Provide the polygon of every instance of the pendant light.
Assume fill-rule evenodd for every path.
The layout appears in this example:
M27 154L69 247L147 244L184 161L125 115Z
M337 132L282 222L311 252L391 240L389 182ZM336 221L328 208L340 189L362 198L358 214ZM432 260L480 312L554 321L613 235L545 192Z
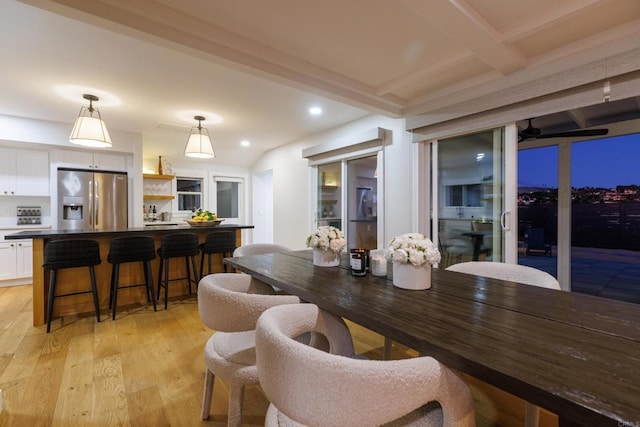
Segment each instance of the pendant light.
M184 152L185 156L197 158L214 158L215 155L210 137L207 129L201 126L201 122L205 120L205 117L201 116L194 116L194 119L198 121L198 126L192 127L189 136Z
M108 148L112 147L112 143L109 134L98 109L93 107L92 102L100 100L97 96L89 94L83 94L83 98L89 101L89 107L81 107L79 115L72 130L69 141L74 144L84 146L93 147Z

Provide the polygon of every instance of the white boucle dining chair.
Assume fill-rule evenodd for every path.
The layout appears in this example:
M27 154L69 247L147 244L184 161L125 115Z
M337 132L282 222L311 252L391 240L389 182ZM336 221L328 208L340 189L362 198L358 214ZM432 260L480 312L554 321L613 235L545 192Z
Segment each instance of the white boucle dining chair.
M201 414L203 420L208 419L212 400L215 376L227 383L229 390L228 415L228 426L240 426L242 419L242 408L245 385L259 383L255 359L255 325L260 314L268 308L282 304L299 304L299 298L291 295L268 295L255 293L250 275L229 273L209 274L201 279L198 288L198 308L201 319L206 326L216 331L206 343L204 351L206 370Z
M268 243L255 243L253 244L249 244L243 245L235 249L233 253L233 257L238 257L271 253L279 253L292 251L289 248L281 245Z
M233 257L240 257L273 253L282 253L291 251L291 249L285 246L271 243L256 243L254 244L249 244L243 245L235 249L233 253ZM267 284L255 278L251 278L251 287L258 293L269 294L282 293L279 289L274 288Z
M541 287L558 290L562 289L556 278L546 272L527 266L497 262L472 261L455 264L447 267L447 270L470 274L502 280L505 280L522 284ZM539 425L539 408L531 403L527 402L525 412L525 427L535 427Z
M270 308L260 316L256 329L256 359L261 386L270 403L265 420L265 426L351 426L380 425L394 421L392 425L475 426L475 417L472 395L466 384L450 370L431 357L389 361L362 360L340 355L345 353L349 356L353 348L349 331L341 319L323 311L313 304L299 304ZM330 347L330 353L307 346L294 338L308 332L325 335Z
M515 282L522 284L535 286L559 290L561 289L559 282L550 274L532 267L515 264L510 264L499 262L475 261L469 261L452 265L446 268L447 270L470 274L502 280Z

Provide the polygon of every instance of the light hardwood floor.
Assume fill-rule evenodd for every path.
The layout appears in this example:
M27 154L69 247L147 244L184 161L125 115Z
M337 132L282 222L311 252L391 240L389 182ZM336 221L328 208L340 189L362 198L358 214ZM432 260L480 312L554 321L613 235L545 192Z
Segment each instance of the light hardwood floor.
M32 327L32 286L0 287L0 387L3 399L3 409L0 415L0 426L169 426L226 425L226 407L227 391L223 383L216 382L210 420L203 421L199 418L204 374L203 347L212 332L200 322L195 298L171 301L167 311L138 306L120 309L114 322L105 309L101 322L97 324L93 315L63 317L52 322L52 333L46 335L45 326ZM478 426L522 426L524 403L516 398L468 377L476 401ZM257 386L248 388L245 395L243 425L263 425L268 402ZM372 358L382 358L383 337L350 322L356 350ZM392 354L394 358L416 357L414 350L394 344ZM557 427L557 419L551 414L543 413L541 427Z

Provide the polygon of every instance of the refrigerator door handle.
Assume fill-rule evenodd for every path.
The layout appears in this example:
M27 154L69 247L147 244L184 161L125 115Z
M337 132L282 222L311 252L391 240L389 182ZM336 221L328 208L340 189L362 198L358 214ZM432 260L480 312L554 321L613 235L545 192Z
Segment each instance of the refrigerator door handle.
M94 189L93 193L94 199L94 205L93 203L94 209L94 229L97 229L99 225L99 219L98 221L100 209L99 208L99 184L97 179L94 179Z
M94 219L95 211L93 204L94 202L94 179L90 178L88 182L88 218L89 224L87 225L91 228L93 228Z

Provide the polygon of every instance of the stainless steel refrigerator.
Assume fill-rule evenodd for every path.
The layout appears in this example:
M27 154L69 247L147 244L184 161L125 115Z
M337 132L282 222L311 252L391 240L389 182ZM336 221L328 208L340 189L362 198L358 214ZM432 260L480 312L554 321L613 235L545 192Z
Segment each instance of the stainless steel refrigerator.
M80 230L89 231L126 229L128 225L128 181L126 172L99 172L86 170L63 168L58 168L58 230Z

